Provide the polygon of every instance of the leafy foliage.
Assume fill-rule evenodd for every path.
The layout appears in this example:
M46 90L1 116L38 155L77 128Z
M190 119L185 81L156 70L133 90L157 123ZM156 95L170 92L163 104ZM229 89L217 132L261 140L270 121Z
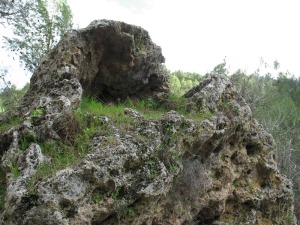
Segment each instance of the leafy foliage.
M29 13L30 8L31 8L34 1L30 0L1 0L0 3L0 24L5 25L3 24L8 23L20 21L27 17Z
M7 48L18 55L22 64L24 65L27 70L33 72L38 65L43 56L51 50L59 40L59 39L66 31L72 27L72 15L71 10L66 1L67 0L36 0L32 4L27 16L23 21L12 21L14 37L5 37Z
M171 92L172 94L177 96L181 96L186 92L195 86L198 85L202 77L200 74L187 72L180 71L176 71L174 72L169 74L169 83L171 88Z
M0 24L5 18L12 27L14 35L13 37L4 37L6 44L6 48L10 50L19 56L20 61L28 71L33 72L38 65L42 57L51 50L65 32L72 27L72 15L70 7L65 0L39 0L35 1L29 0L16 0L12 1L4 0L0 2ZM15 86L10 84L6 79L7 69L1 69L0 77L1 83L3 83L2 91L0 94L0 112L11 110L18 105L20 99L28 89L28 84L21 90L17 90Z
M2 122L0 125L0 134L5 132L11 128L15 126L20 124L21 123L21 119L17 117L13 116L9 118L6 122Z
M281 93L282 92L283 92L290 96L298 108L299 106L300 108L300 77L298 77L298 79L293 76L289 77L289 74L287 73L279 73L279 76L277 80L276 85Z
M11 85L11 83L5 79L8 71L9 70L1 68L0 71L0 85L1 83L0 90L0 113L4 112L5 111L11 110L17 106L18 106L19 102L25 93L28 89L29 88L29 84L26 84L21 90L17 89L15 85Z
M20 100L28 89L29 88L29 84L27 84L20 90L17 89L15 85L11 85L10 81L8 81L7 82L6 77L8 70L5 68L1 68L0 71L0 85L1 83L0 90L0 113L10 110L14 108L18 105Z
M15 85L9 86L4 88L4 89L0 94L0 113L2 112L11 110L18 106L19 103L21 99L29 88L29 84L26 84L21 90L17 89Z

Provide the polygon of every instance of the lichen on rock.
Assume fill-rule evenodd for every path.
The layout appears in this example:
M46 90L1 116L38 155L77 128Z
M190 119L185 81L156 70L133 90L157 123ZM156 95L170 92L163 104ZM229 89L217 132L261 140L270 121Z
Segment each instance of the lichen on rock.
M93 22L87 28L67 33L58 45L44 59L31 80L31 86L23 101L23 106L19 114L22 118L21 123L0 134L1 159L0 172L5 175L4 204L0 209L0 225L21 224L129 224L264 224L297 224L293 217L293 196L291 182L278 170L274 151L275 143L271 135L265 132L253 117L250 109L225 75L212 73L207 75L200 84L191 90L184 96L187 100L185 107L191 118L172 110L157 118L148 118L136 110L128 107L123 112L112 115L96 114L81 111L80 104L83 95L92 96L99 100L108 100L107 107L128 98L167 92L166 76L158 68L164 60L159 47L152 43L147 32L141 28L120 22L103 20ZM209 112L209 116L195 117L202 112ZM55 160L62 160L60 165L55 164Z

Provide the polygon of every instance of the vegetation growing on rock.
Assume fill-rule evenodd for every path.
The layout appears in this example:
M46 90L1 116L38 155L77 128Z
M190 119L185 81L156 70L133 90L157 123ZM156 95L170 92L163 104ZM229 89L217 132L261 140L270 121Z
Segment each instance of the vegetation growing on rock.
M160 48L151 41L148 33L141 28L119 22L103 20L94 22L86 29L70 32L46 57L34 74L28 91L17 114L7 113L0 116L1 124L7 124L1 128L0 138L1 160L0 183L5 187L0 189L1 199L0 224L179 224L281 224L294 222L292 184L277 168L274 140L253 117L252 111L220 68L201 78L200 84L193 87L182 97L172 96L169 92L166 75L161 67L163 60ZM103 58L101 47L111 44L107 39L94 39L104 32L103 37L112 36L117 48L104 51L109 60ZM121 49L124 57L116 57ZM113 64L117 66L104 69ZM16 116L21 120L15 121Z
M17 156L9 155L7 151L3 157L4 172L9 178L7 182L15 183L23 192L17 203L27 216L25 221L54 224L84 221L88 215L86 210L95 212L87 218L94 223L117 224L140 224L144 221L152 220L175 223L174 217L181 223L193 223L204 224L220 221L232 223L247 222L251 216L259 223L263 222L275 224L279 221L284 221L286 216L292 212L290 183L280 175L273 160L273 140L251 118L251 112L248 106L236 100L235 90L229 85L223 90L223 82L229 82L220 75L211 75L206 81L211 80L219 89L213 92L206 92L206 87L202 85L202 92L192 92L200 99L208 97L212 93L219 93L226 98L219 96L213 107L210 102L202 100L201 108L210 110L214 107L214 113L206 114L197 120L184 118L199 109L197 101L191 98L186 101L177 101L176 107L182 110L187 106L184 116L165 107L161 102L148 99L141 101L129 100L125 103L107 105L92 99L83 99L80 107L61 116L55 121L52 129L57 133L57 139L34 134L34 128L29 128L33 133L27 131L23 134L25 123L12 129L19 132L20 139L27 140L28 144L24 145L23 141L17 143L18 152ZM34 147L41 149L42 155L32 171L28 169L29 165L17 158L28 158ZM41 128L46 112L39 110L32 113L28 122L35 118L32 126ZM271 191L275 194L272 198L276 203L277 193L284 193L285 203L266 204L271 197L265 194ZM256 214L250 214L264 201L265 208L277 214L276 218L270 219L265 211L255 210ZM55 212L61 215L61 219L46 216ZM6 224L9 219L4 208L2 215ZM238 113L231 111L232 106L239 108ZM240 213L237 218L232 207L236 208ZM45 218L36 217L40 213L45 214ZM224 112L223 99L228 106ZM10 164L11 160L17 161L16 165ZM23 223L15 218L13 223ZM257 136L248 136L255 131ZM164 207L171 204L174 208ZM208 210L211 208L219 209L215 211ZM146 212L144 206L150 206ZM16 177L13 167L17 169ZM8 190L9 195L15 193ZM193 212L197 207L198 213ZM125 108L129 106L136 109ZM4 135L13 131L9 130ZM12 201L6 197L6 201Z

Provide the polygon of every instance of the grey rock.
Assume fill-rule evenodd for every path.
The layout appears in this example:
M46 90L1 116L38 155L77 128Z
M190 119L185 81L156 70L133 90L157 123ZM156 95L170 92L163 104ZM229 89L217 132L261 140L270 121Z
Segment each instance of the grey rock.
M142 114L130 108L125 108L124 110L124 114L134 119L141 118L143 118Z
M90 136L86 144L86 153L79 157L77 161L38 179L33 179L43 164L53 165L53 158L47 157L43 141L70 142L74 147L74 151L81 150L76 139L68 139L71 133L88 132L77 127L72 113L79 105L83 94L118 102L119 98L166 91L165 77L159 70L159 64L164 61L159 47L152 43L147 32L141 28L118 22L102 20L93 22L90 26L82 30L69 32L51 53L44 58L31 80L31 86L23 101L23 107L20 111L23 122L0 135L1 159L0 170L6 175L5 182L4 206L0 211L0 225L25 224L107 224L238 224L283 224L287 217L293 214L293 194L291 182L278 171L274 150L276 145L273 139L252 116L251 110L226 77L219 74L208 74L202 82L184 96L189 99L186 109L192 115L201 112L209 112L211 116L204 119L189 119L173 110L156 119L146 119L137 111L127 108L122 115L127 119L125 124L109 116L84 114L88 124L95 119L97 132ZM30 145L24 147L23 139ZM57 154L65 149L57 148ZM17 177L12 168L18 171Z
M24 177L29 177L33 176L37 169L39 165L43 164L45 162L49 162L49 159L45 157L42 153L40 146L38 144L32 143L29 147L24 153L23 158L21 158L18 160L21 167L22 175Z
M152 42L150 37L147 31L140 27L121 22L106 20L98 20L91 23L87 28L69 31L49 54L44 57L31 79L31 84L29 90L24 98L20 109L23 113L30 112L34 109L42 107L43 98L47 102L52 102L59 98L64 97L64 107L76 108L80 104L82 89L85 96L91 96L107 102L125 98L129 96L133 96L140 97L144 95L169 91L166 75L162 71L160 67L165 60L161 52L161 48Z

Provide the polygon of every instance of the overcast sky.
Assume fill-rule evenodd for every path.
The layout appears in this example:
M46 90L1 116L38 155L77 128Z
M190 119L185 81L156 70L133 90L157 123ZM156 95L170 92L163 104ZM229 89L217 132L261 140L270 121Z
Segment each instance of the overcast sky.
M181 70L193 72L204 73L211 71L215 65L222 62L225 56L230 67L233 71L239 68L252 72L260 65L260 59L263 58L268 64L272 65L274 60L278 60L281 65L280 69L284 71L288 70L296 75L300 75L299 57L300 51L300 12L300 0L294 0L89 0L81 1L69 0L74 16L75 23L80 27L85 27L94 19L108 19L119 20L141 26L148 30L154 42L161 46L165 57L167 67L172 70Z
M288 71L297 76L300 75L299 57L300 51L300 12L300 0L294 0L86 0L82 1L76 0L67 0L73 12L75 28L85 27L92 21L98 19L109 19L122 21L142 27L148 31L153 41L162 47L163 54L166 59L166 65L171 71L180 70L204 74L210 71L225 58L232 72L238 69L246 70L250 73L259 67L262 58L271 66L274 60L279 60L281 71ZM271 68L267 69L272 72Z

